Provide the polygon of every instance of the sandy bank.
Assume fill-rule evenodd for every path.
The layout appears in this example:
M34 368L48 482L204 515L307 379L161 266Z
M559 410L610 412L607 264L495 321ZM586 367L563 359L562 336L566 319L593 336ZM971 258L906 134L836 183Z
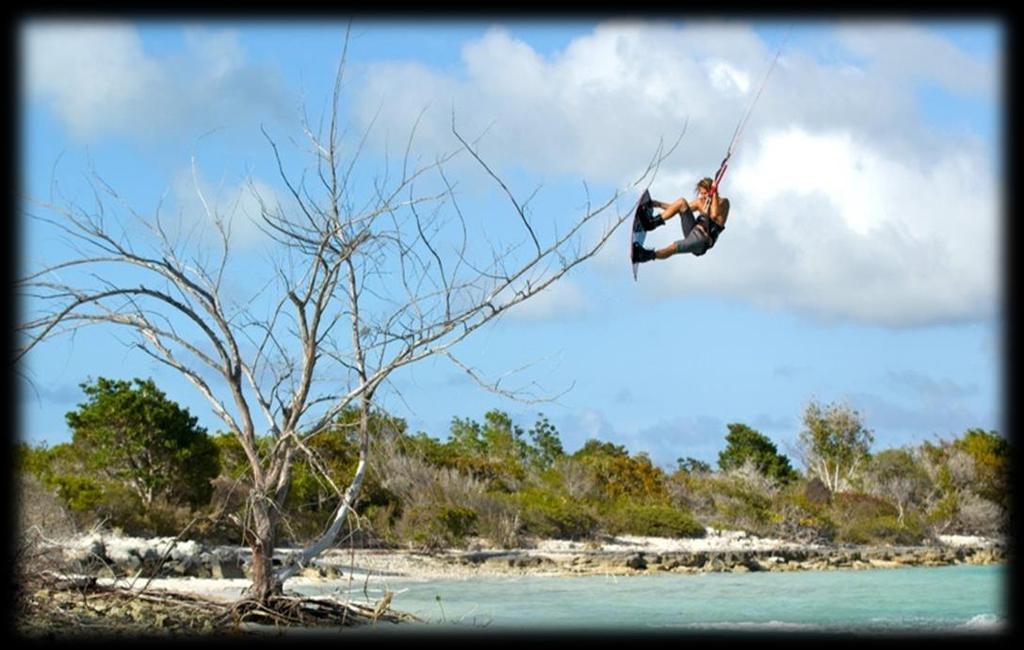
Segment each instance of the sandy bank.
M526 549L495 549L476 544L467 549L428 553L403 550L358 549L334 549L326 552L301 574L288 581L286 589L328 585L342 593L372 601L386 590L398 588L402 582L512 575L624 575L665 572L684 573L893 568L903 566L936 566L965 563L986 564L1006 561L1006 549L1003 540L966 536L942 536L934 546L910 547L839 547L790 543L783 540L757 537L740 532L709 529L706 538L692 539L622 536L586 543L561 540L541 540ZM137 558L158 555L187 563L197 557L234 552L240 558L247 557L248 549L206 549L191 543L171 547L169 539L147 539L103 536L69 541L70 547L95 550L101 544L108 559ZM165 589L192 593L229 601L237 598L250 583L241 570L226 577L161 575L151 580L140 570L119 572L121 584L133 583L136 588ZM107 583L113 578L108 574L101 579Z

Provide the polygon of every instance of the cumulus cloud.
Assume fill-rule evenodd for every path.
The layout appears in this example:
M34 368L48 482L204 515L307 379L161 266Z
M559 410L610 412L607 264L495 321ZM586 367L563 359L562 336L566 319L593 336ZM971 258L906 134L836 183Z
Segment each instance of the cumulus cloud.
M843 318L891 326L913 326L939 321L963 321L994 316L1000 292L999 196L992 174L978 173L984 162L967 151L949 151L926 166L913 165L888 157L874 145L847 131L813 133L797 127L768 133L751 145L746 158L733 173L729 191L736 208L715 252L697 260L687 259L657 268L665 280L653 290L664 296L700 294L726 295L771 308L796 308L823 318ZM677 230L661 236L660 246L681 235ZM703 273L694 273L693 263L699 263Z
M148 137L172 134L186 130L193 133L236 123L243 116L284 117L294 112L283 91L283 81L275 70L257 67L248 62L235 32L186 29L184 53L158 56L147 51L136 28L127 24L98 22L37 22L29 24L23 32L24 88L29 98L46 102L68 129L70 134L81 141L91 141L108 134Z
M745 130L722 192L733 201L733 213L719 247L706 257L657 262L642 289L663 299L707 294L834 319L900 327L991 318L998 310L1001 200L996 155L978 136L939 131L923 119L919 93L923 83L951 96L967 95L996 111L1000 62L978 58L924 27L894 23L848 23L826 34L837 57L822 57L793 45L784 50ZM765 42L752 29L737 23L672 25L627 22L604 24L547 57L498 27L463 47L462 68L451 72L403 62L374 63L356 97L356 118L366 124L376 114L383 136L403 134L425 108L418 135L421 148L449 148L452 108L467 134L488 130L480 149L496 164L621 187L644 167L660 139L672 140L689 119L687 133L650 188L656 199L689 195L695 179L713 173L779 46ZM621 251L608 245L596 263L611 273L621 273ZM677 225L650 234L648 242L661 246L680 236Z
M421 147L443 149L451 146L450 122L453 109L460 130L473 135L492 125L480 147L492 159L524 165L543 172L581 174L591 180L618 182L624 174L645 165L662 134L678 136L686 117L685 102L679 102L680 90L712 75L727 76L713 65L709 68L695 61L679 60L674 46L656 47L655 42L671 43L672 29L626 25L596 28L594 34L575 41L548 60L498 27L489 31L479 40L468 43L463 49L464 74L453 75L418 64L387 62L370 65L357 98L358 118L367 124L380 108L380 133L401 139L422 109L427 108L417 136Z

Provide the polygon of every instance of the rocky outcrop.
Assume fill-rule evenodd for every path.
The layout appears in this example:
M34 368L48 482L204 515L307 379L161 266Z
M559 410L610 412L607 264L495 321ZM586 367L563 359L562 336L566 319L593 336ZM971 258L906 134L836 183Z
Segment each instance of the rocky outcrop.
M487 569L506 568L510 570L540 565L552 572L574 574L616 574L670 572L687 573L822 570L890 568L917 566L941 566L957 564L988 564L1006 562L1006 548L1000 544L987 547L874 547L795 549L696 551L655 553L590 551L543 555L543 562L531 551L509 551L496 555L475 554L454 555L449 561L480 566Z
M876 546L839 547L831 546L668 551L574 549L557 551L533 549L458 551L432 554L381 550L329 550L298 574L302 577L334 579L353 573L401 576L428 575L469 577L484 574L636 575L664 572L687 573L871 569L962 564L994 564L1008 561L1007 547L1002 543L952 546L940 545L904 547ZM250 577L251 551L237 547L206 547L194 542L175 542L171 538L151 540L93 535L62 547L67 559L75 561L85 574L103 577L181 577L237 579ZM282 550L273 560L279 567L287 558L288 551Z
M65 560L80 567L84 573L105 577L173 578L178 577L229 579L249 578L251 574L251 551L235 547L206 547L191 541L179 542L169 539L150 540L135 538L107 537L92 535L62 547ZM312 566L306 567L299 575L311 577L333 578L340 577L341 573L336 567L315 562ZM274 557L274 565L280 565L287 557L282 553Z

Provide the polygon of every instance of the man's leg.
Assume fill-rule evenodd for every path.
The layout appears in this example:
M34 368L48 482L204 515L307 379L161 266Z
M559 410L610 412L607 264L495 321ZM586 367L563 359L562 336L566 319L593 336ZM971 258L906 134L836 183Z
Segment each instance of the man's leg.
M656 259L665 259L675 254L690 253L706 249L707 243L707 239L703 232L699 229L691 229L690 233L683 239L675 242L663 248L654 251L654 255Z
M697 222L691 210L688 205L687 208L680 212L680 223L684 238L684 240L689 237Z
M665 203L658 201L652 201L653 206L663 209L660 215L662 220L666 221L676 215L690 210L690 207L685 198L681 197L671 203Z

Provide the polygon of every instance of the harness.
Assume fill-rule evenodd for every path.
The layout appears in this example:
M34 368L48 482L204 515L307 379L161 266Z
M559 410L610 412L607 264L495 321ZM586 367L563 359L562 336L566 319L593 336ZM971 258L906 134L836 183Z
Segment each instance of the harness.
M694 252L694 256L699 256L704 254L714 246L718 237L725 228L725 227L710 219L710 217L702 212L695 215L696 222L695 226L701 229L707 237L707 245L700 253Z

